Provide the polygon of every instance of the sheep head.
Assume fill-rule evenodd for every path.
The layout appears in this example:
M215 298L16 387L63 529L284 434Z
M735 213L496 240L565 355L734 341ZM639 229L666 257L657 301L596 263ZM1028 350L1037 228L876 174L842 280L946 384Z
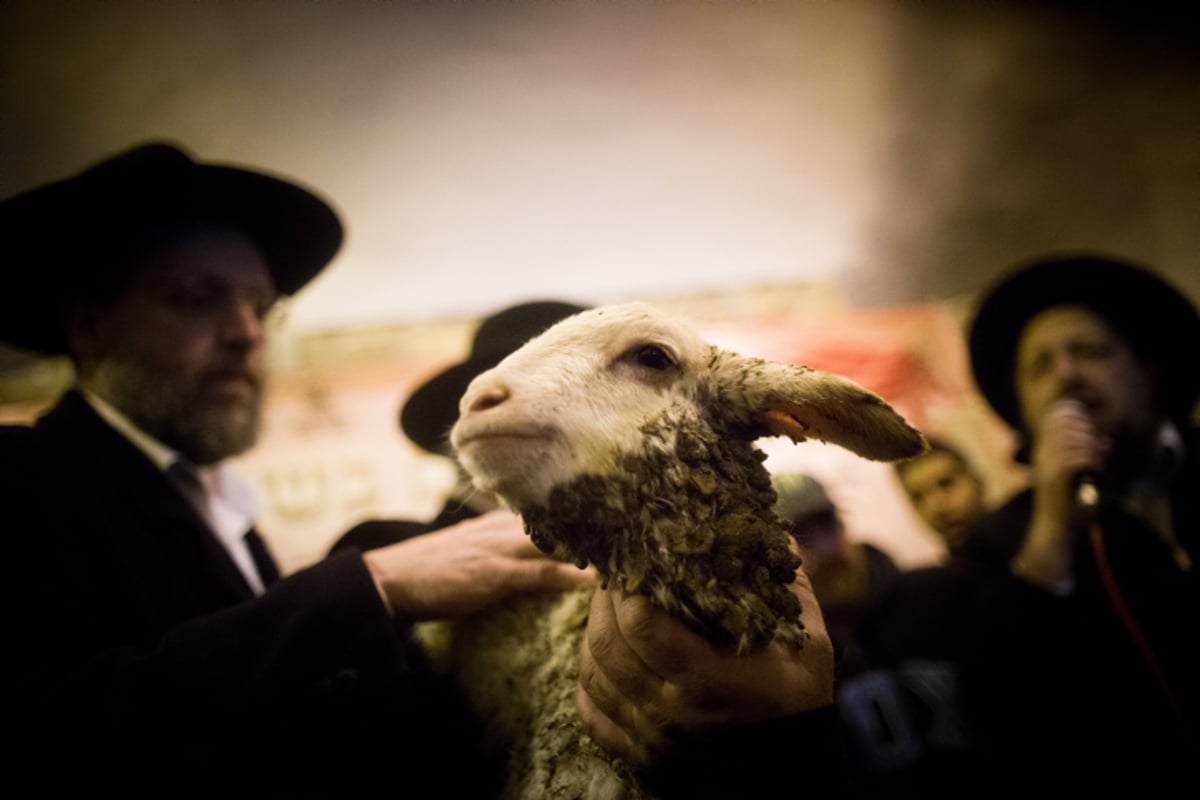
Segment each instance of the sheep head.
M640 591L712 639L746 649L777 637L797 643L802 640L798 603L787 587L800 563L774 510L775 495L756 438L785 435L798 442L810 439L838 445L871 460L896 460L923 451L926 440L881 398L843 377L803 367L741 356L706 343L688 325L642 302L599 307L563 320L474 380L460 401L460 416L451 433L451 446L478 489L495 495L521 514L537 547L595 567L606 581L618 580L626 591Z

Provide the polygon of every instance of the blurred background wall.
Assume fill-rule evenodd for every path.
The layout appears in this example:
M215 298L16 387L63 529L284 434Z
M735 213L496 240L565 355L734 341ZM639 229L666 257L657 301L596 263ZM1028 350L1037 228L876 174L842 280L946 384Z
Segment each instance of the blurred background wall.
M277 377L268 433L243 466L263 491L267 533L289 568L309 563L347 525L369 515L432 513L448 476L403 441L394 419L407 388L465 351L475 319L503 305L540 296L594 303L641 297L677 307L738 349L853 373L931 431L965 439L1002 496L1021 479L1008 462L1010 440L973 393L960 336L977 293L1013 263L1049 249L1102 249L1156 265L1195 299L1200 298L1200 39L1183 5L1156 2L910 2L875 0L756 2L267 1L0 0L0 198L68 173L147 137L174 139L202 158L255 164L297 177L328 195L347 220L348 243L331 268L292 302L271 351ZM857 535L882 541L905 563L937 558L937 544L912 520L887 471L810 446L770 446L773 461L818 471L850 512ZM27 420L71 379L64 365L0 349L0 417Z

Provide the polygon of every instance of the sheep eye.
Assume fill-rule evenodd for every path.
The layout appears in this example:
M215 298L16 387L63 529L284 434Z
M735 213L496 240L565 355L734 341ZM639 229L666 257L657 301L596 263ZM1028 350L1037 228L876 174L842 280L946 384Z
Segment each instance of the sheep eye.
M644 345L636 351L636 361L641 366L658 371L665 371L675 366L674 360L661 347L654 345Z

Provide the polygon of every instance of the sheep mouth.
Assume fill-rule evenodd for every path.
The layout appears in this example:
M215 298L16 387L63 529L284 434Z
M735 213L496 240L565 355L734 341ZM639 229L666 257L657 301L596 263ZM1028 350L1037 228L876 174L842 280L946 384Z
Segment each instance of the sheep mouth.
M549 427L541 428L489 428L456 432L453 444L458 450L467 447L493 447L506 442L532 443L537 442L548 442L557 438L557 431Z

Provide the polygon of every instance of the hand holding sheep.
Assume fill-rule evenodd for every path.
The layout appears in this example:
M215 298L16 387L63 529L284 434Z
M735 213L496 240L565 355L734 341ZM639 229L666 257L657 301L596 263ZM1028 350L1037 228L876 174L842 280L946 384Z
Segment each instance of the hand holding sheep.
M796 714L833 704L834 653L807 576L799 570L792 590L800 600L808 639L800 649L779 642L751 654L738 655L714 646L640 595L628 595L615 589L597 591L593 598L582 650L576 704L583 728L606 749L641 765L653 765L658 755L712 730Z
M460 617L494 605L517 593L541 590L564 590L593 582L593 574L547 556L533 545L525 533L519 517L506 510L499 510L423 536L419 536L364 554L364 560L396 616L409 622Z

